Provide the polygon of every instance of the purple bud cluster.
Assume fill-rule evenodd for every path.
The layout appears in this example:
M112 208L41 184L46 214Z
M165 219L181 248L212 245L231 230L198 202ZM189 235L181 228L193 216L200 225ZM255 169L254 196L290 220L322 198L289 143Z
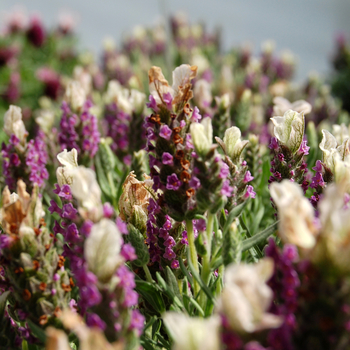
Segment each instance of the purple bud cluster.
M53 199L49 208L50 213L57 213L61 218L60 223L56 221L53 230L56 235L59 233L63 235L65 244L63 255L69 259L72 273L79 288L80 298L78 304L81 314L86 316L87 325L91 327L97 327L105 331L106 336L113 340L120 338L126 332L135 330L141 335L144 322L143 316L136 310L130 309L138 305L138 294L134 291L135 285L133 273L123 264L119 267L115 273L119 280L115 288L111 290L106 286L104 287L99 284L96 275L89 270L84 255L84 244L85 240L90 234L93 223L88 220L83 220L79 215L78 210L72 205L73 197L69 185L63 184L61 188L57 183L54 192L60 199L62 204L61 208ZM123 244L121 251L121 255L125 261L131 261L137 258L134 248L129 244ZM104 211L105 217L110 216L111 210L107 204ZM103 319L114 320L112 330L107 328L111 325L106 323ZM129 323L124 321L125 316L129 309L131 314Z
M68 104L64 101L61 108L63 112L60 124L60 131L58 136L58 140L62 150L66 149L70 150L74 148L77 150L79 157L79 162L92 159L97 152L100 139L100 135L98 128L97 118L89 112L92 106L92 102L88 100L83 105L81 114L79 116L72 112Z
M130 144L128 134L129 136L129 131L131 116L125 112L119 109L115 103L106 106L105 118L106 124L107 136L111 137L112 141L111 148L114 153L122 160L127 162L128 165L130 165L130 159L126 158L129 154L129 148Z
M305 179L308 172L306 163L303 157L309 154L308 152L310 148L307 146L307 142L305 139L301 144L299 150L293 154L286 146L281 144L275 137L272 137L269 147L271 149L272 157L270 172L272 173L267 183L280 182L284 179L289 179L294 182L300 183L305 194L309 186L309 182Z
M174 233L173 226L173 222L169 216L163 214L159 202L163 200L161 198L156 201L151 197L149 201L148 212L148 218L146 226L147 228L147 237L146 241L148 245L151 261L153 263L158 262L161 267L162 257L166 262L169 265L174 269L179 268L179 263L176 258L177 256L174 250L176 242L172 234ZM160 221L162 225L159 225Z
M48 159L47 149L46 144L44 140L45 136L43 132L39 131L37 136L34 140L30 140L27 147L26 158L26 164L30 171L29 180L32 184L37 184L41 189L44 185L44 181L48 179L49 175L48 170L47 172L46 166Z
M274 274L268 282L268 284L274 292L274 302L270 308L269 312L279 315L284 316L284 322L280 328L274 329L269 332L268 339L269 344L273 349L280 350L284 349L289 350L293 350L293 334L297 326L295 314L298 306L298 289L300 285L300 280L294 264L299 260L297 248L294 245L286 244L281 252L271 237L265 251L266 256L271 257L274 261Z
M315 208L317 208L318 202L322 197L322 193L328 182L332 182L333 180L333 175L330 169L323 164L320 160L317 160L316 163L315 167L311 168L315 171L315 174L310 185L310 187L314 189L315 191L311 197L310 200L312 204Z
M235 165L226 155L224 165L226 166L228 174L227 179L224 183L223 190L228 182L231 188L231 194L228 199L228 205L229 207L237 205L243 202L249 198L255 198L256 194L252 185L247 184L255 179L254 178L248 168L246 161L242 161L241 164Z
M10 190L14 191L16 188L17 179L21 178L24 172L22 170L24 166L25 162L24 157L22 153L18 154L16 147L19 143L19 139L15 135L11 135L7 146L4 142L2 145L2 150L1 152L3 160L3 174L5 178L5 182L7 186L8 186Z
M111 137L112 141L111 148L114 153L127 165L131 165L131 156L133 152L144 148L146 143L145 129L143 127L144 115L140 115L134 112L129 114L119 108L116 103L112 103L105 106L104 121L105 132L107 136Z
M44 140L45 136L43 132L39 130L37 137L29 141L22 153L17 146L19 145L20 141L15 135L11 135L7 146L4 142L2 145L2 149L1 153L3 158L3 172L6 184L12 191L16 189L16 184L18 179L23 179L26 184L29 191L32 189L34 184L37 184L39 188L42 188L49 176L46 166L48 159L47 148Z
M149 162L151 170L151 176L154 182L154 191L161 189L163 192L164 202L171 217L180 222L184 220L186 215L190 215L196 211L196 202L195 197L196 189L199 185L198 179L193 179L191 160L191 155L193 151L193 147L188 129L188 123L191 117L192 111L189 107L184 108L178 115L172 112L172 97L169 92L163 95L164 104L158 106L152 94L149 98L148 107L153 109L154 113L145 118L145 125L147 141L146 150L149 156Z

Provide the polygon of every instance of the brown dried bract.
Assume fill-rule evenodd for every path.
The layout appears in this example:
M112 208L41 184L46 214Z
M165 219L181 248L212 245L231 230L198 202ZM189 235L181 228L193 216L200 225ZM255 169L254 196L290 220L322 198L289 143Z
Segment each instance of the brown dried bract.
M184 170L184 171L181 172L180 176L180 180L185 183L187 183L191 177L190 173L188 173L188 172Z
M189 188L186 192L187 199L188 198L190 198L195 194L195 190L193 188Z
M43 315L39 317L39 324L41 325L45 325L48 321L48 317L47 315Z
M72 289L70 285L68 284L61 283L61 285L62 289L66 292L70 292Z
M120 198L119 202L120 214L120 218L124 221L128 221L133 212L134 206L140 206L145 213L148 213L147 209L151 195L153 192L152 188L153 184L153 180L146 179L145 181L141 181L137 180L136 176L133 171L127 176L127 177L123 185L123 193Z
M160 100L164 105L163 94L171 91L171 87L169 86L168 82L165 78L160 67L152 66L148 73L149 81L149 87L151 94L155 97L153 93L156 92Z
M28 289L24 289L23 294L22 293L23 298L25 301L29 301L31 297L31 293Z
M183 159L182 158L180 162L183 169L188 170L190 166L190 162L187 160Z
M181 138L179 134L174 134L173 137L173 142L176 144L183 143L183 138Z
M39 261L35 260L33 260L33 268L34 270L38 270L40 266L40 265Z

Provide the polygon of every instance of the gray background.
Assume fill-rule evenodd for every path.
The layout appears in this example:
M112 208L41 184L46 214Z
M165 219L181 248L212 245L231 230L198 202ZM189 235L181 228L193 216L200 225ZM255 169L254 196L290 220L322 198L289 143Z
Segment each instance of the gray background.
M350 35L350 0L201 0L99 0L31 0L20 2L8 0L0 0L0 12L11 10L16 3L24 5L29 14L36 12L41 14L45 23L49 25L54 24L61 10L69 10L79 17L77 29L81 39L80 47L92 49L97 53L101 48L103 39L107 36L111 36L118 40L137 25L152 25L159 20L166 7L165 13L173 13L181 10L187 13L191 23L202 19L207 25L210 30L219 24L222 28L223 42L224 49L248 42L254 47L255 52L259 51L262 42L271 39L275 41L277 51L288 49L297 56L298 62L296 79L300 81L306 77L310 71L317 71L322 74L326 74L330 67L329 63L334 46L334 37L341 32Z

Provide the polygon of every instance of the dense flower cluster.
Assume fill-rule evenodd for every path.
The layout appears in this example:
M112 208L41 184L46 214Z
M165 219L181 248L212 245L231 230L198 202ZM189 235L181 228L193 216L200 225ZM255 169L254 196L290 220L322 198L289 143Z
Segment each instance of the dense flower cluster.
M149 29L138 27L117 47L112 40L106 40L101 64L90 54L77 55L73 49L73 20L66 17L54 31L47 30L38 16L28 19L21 12L11 16L0 38L0 75L3 80L0 105L5 111L0 133L2 162L0 218L0 346L8 349L57 350L81 349L252 350L349 349L350 311L350 118L321 79L311 77L303 84L290 84L296 63L289 55L276 56L270 43L264 44L261 54L256 56L246 47L219 53L219 37L197 24L191 25L182 16L171 18L169 30L163 24ZM345 41L340 40L335 63L337 69L346 72L348 51ZM171 75L172 62L192 62L174 67L171 85L165 77Z

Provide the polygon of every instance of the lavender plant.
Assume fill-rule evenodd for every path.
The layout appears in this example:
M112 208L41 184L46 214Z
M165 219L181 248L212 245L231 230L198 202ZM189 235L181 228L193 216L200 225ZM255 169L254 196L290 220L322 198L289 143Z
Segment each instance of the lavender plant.
M349 304L349 118L321 79L309 78L304 85L290 84L295 64L290 55L276 56L272 44L265 44L258 58L246 46L222 54L216 33L210 33L202 25L192 24L177 16L171 20L171 34L161 25L154 28L136 28L117 50L111 39L106 41L101 64L90 54L76 56L68 42L73 38L72 26L67 21L50 33L37 17L26 23L12 16L0 41L0 72L5 85L0 101L4 114L2 160L0 226L0 343L3 348L39 350L98 349L179 349L250 350L349 349ZM32 93L26 94L26 78L20 68L26 52L31 52L39 64L28 63L34 73ZM64 70L50 58L53 51L64 63ZM336 64L344 67L345 45ZM164 78L171 74L173 64L172 85ZM20 106L7 106L11 100Z

